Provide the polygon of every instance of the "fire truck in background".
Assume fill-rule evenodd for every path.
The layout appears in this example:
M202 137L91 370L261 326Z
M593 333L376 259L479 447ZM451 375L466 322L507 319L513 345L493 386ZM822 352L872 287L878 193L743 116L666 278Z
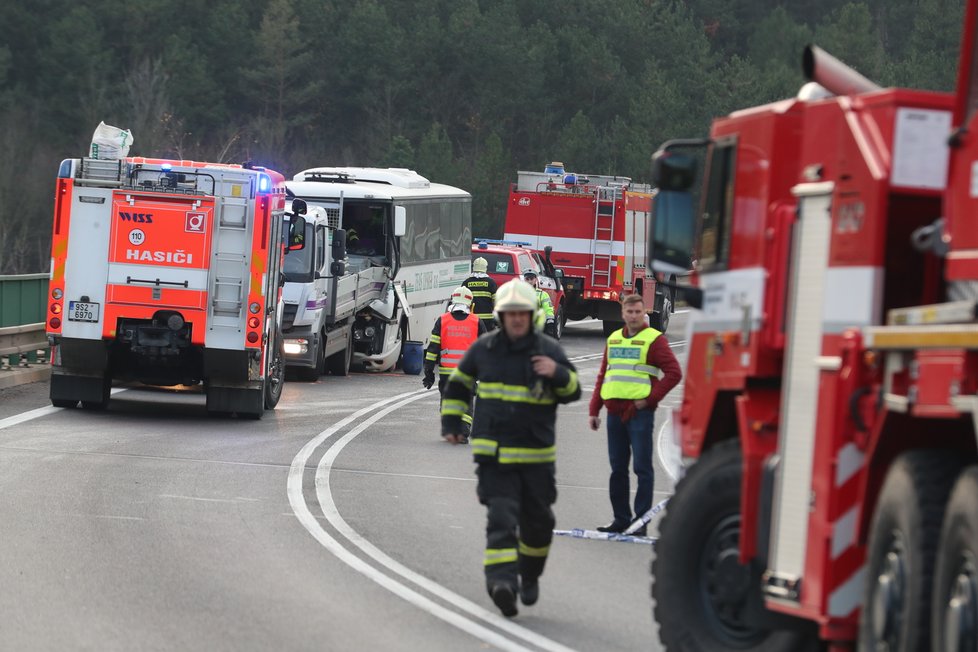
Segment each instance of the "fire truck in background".
M52 271L46 329L52 348L51 401L57 407L105 408L113 380L131 380L153 385L205 385L208 412L228 412L258 419L278 403L284 381L281 287L284 248L283 223L293 232L297 226L282 220L286 196L283 176L271 170L231 165L138 158L103 160L85 158L62 161L56 186L52 251ZM303 247L297 237L288 244L297 249Z
M805 73L815 81L797 98L736 112L713 123L710 140L668 142L655 156L653 176L657 184L655 256L685 266L695 236L692 302L703 308L692 320L683 404L672 420L689 468L670 503L661 527L653 573L653 597L662 640L668 650L800 650L817 649L964 652L978 650L978 332L978 63L975 38L978 0L968 0L956 94L881 89L814 46L805 50Z
M564 271L562 282L566 298L564 309L567 319L576 320L592 317L603 320L605 332L609 334L622 326L620 299L625 294L637 293L642 295L649 310L651 324L662 332L666 331L675 304L673 291L659 284L647 259L647 239L654 194L650 186L633 182L627 177L565 173L563 163L548 164L543 172L518 171L518 180L510 189L504 236L506 240L526 242L534 249L541 251L550 246L554 266ZM689 270L660 261L657 267L661 276L674 277Z

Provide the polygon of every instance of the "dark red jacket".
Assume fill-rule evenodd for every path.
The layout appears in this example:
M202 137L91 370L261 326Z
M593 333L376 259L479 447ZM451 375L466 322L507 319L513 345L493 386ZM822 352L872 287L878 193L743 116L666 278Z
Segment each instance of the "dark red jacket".
M659 379L653 379L651 393L647 400L649 404L648 409L655 410L662 398L678 384L682 378L682 371L679 363L672 351L668 341L664 335L657 338L650 346L645 364L651 365L660 369L664 375ZM620 415L624 413L628 406L635 402L627 399L611 399L604 401L601 397L601 390L608 362L608 350L606 344L594 391L589 406L589 416L598 416L602 406L607 407L608 411ZM627 336L633 336L648 326L644 326L635 333L628 333Z

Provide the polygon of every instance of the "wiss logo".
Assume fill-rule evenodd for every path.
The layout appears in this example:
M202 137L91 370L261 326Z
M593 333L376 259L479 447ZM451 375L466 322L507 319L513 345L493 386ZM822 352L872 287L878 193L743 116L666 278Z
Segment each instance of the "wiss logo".
M119 218L123 221L138 223L153 223L152 214L140 213L119 212Z

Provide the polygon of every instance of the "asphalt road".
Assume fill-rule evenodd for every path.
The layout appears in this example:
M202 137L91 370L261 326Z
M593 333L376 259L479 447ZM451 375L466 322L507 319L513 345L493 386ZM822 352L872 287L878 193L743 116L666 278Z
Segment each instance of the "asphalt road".
M278 409L259 422L207 417L201 393L135 388L118 390L104 413L48 408L46 382L0 391L0 650L346 650L355 648L405 650L659 650L649 594L651 546L557 537L542 581L540 602L511 621L501 618L485 592L482 568L485 515L475 496L474 466L468 448L444 444L438 435L437 391L421 392L419 376L359 374L312 383L288 382ZM579 368L586 389L583 401L561 408L558 426L558 529L593 528L610 520L605 437L586 428L587 406L603 343L599 323L569 325L562 343ZM668 496L673 481L657 455L657 500ZM684 315L674 317L669 338L682 359ZM665 403L677 406L681 391L675 390ZM657 430L667 417L665 405L657 416Z

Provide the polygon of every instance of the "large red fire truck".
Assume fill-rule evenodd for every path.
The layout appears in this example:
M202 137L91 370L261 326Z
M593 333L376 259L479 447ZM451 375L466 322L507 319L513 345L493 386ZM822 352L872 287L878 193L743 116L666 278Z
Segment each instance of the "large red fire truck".
M968 0L956 94L880 88L814 47L805 50L805 72L822 86L806 96L736 112L714 122L708 142L668 142L655 157L657 255L685 265L690 241L701 308L692 323L683 404L671 420L689 467L662 521L653 573L654 612L667 650L804 650L813 649L964 652L978 650L978 394L978 56L975 39L978 0Z
M51 401L58 407L105 408L113 379L132 380L156 386L204 384L209 412L232 412L258 419L278 402L284 381L281 293L285 191L283 176L271 170L233 165L136 158L107 160L67 159L60 166L55 193L51 276L46 328L52 347Z
M602 320L607 334L621 327L620 297L635 292L644 296L652 325L664 332L674 309L673 293L657 283L647 259L647 233L654 195L650 186L633 182L629 177L566 173L562 163L550 163L543 172L519 171L517 183L511 185L505 225L505 240L529 243L531 248L541 251L551 246L553 266L564 270L562 282L566 298L566 319L577 320L592 317ZM670 275L681 274L687 271L660 260L658 268Z

